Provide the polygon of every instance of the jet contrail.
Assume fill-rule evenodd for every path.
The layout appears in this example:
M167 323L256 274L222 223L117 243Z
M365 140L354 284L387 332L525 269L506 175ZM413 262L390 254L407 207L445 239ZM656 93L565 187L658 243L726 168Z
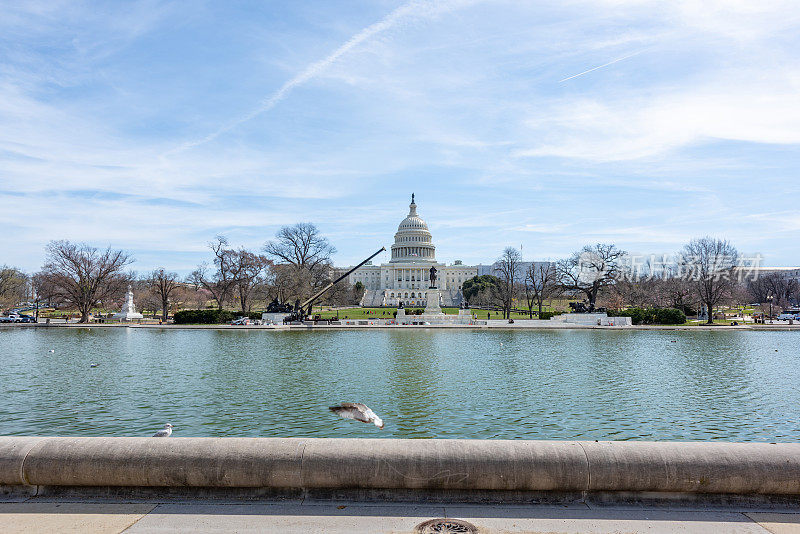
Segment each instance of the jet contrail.
M629 58L641 53L641 51L619 58L607 63L590 69L582 72L578 74L559 80L558 84L588 73L610 65Z
M325 58L312 63L299 73L286 82L274 92L262 100L259 106L247 114L231 120L215 131L202 138L193 141L189 141L165 153L165 156L203 144L273 108L277 104L289 95L293 89L315 77L345 54L368 39L397 25L401 20L410 16L439 11L448 10L447 6L457 3L470 3L468 2L438 2L427 0L413 0L399 7L377 22L363 29L354 35Z

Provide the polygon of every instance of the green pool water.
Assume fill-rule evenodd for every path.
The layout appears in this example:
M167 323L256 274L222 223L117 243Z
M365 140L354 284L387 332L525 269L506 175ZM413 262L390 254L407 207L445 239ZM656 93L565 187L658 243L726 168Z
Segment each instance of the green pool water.
M0 328L0 435L71 435L148 436L167 421L175 425L175 436L367 437L412 438L800 441L800 332L699 331L694 332L597 330L490 331L382 329L305 332L100 328ZM364 402L385 419L385 429L337 418L326 407L342 401Z

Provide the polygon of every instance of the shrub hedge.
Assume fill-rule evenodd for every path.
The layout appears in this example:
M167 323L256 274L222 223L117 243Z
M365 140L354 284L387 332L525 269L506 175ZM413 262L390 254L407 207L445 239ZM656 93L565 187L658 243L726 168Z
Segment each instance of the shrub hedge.
M235 311L212 309L204 309L200 310L182 310L174 314L174 324L224 324L240 317L246 316L253 320L257 319L261 319L261 312L252 312L244 314L240 311Z
M645 324L668 325L677 325L686 323L686 316L684 312L680 310L672 308L629 308L629 309L618 311L608 311L608 316L614 316L631 317L633 325Z
M553 317L561 314L561 312L545 311L544 310L539 318L539 319L544 320L548 320Z

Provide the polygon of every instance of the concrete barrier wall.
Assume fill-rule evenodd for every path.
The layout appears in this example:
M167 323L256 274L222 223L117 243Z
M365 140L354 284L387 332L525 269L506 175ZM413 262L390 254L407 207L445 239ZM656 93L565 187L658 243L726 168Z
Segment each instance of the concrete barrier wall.
M781 495L800 495L800 444L688 443L650 442L584 442L477 440L328 439L279 438L132 438L0 437L0 485L121 487L363 489L572 492L649 492Z

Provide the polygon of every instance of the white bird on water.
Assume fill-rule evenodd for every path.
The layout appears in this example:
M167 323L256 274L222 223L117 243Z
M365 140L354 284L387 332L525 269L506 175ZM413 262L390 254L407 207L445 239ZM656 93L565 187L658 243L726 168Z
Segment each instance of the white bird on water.
M366 423L372 423L382 430L384 426L382 419L375 414L371 409L364 404L360 403L342 403L337 406L329 407L330 410L343 418L356 420Z
M156 432L153 436L154 437L170 437L172 433L173 425L169 424L171 423L165 423L164 428Z

